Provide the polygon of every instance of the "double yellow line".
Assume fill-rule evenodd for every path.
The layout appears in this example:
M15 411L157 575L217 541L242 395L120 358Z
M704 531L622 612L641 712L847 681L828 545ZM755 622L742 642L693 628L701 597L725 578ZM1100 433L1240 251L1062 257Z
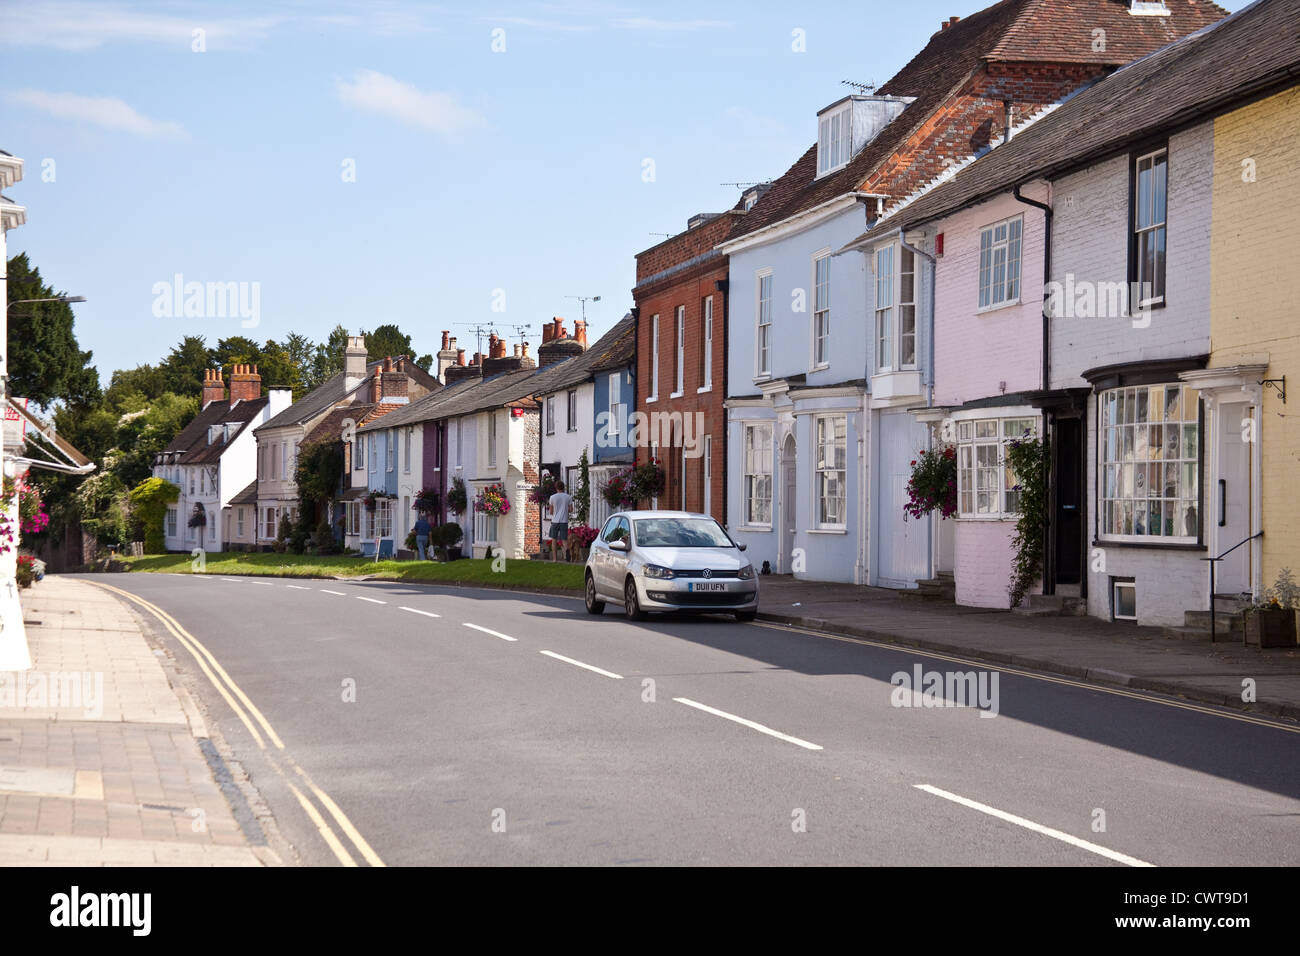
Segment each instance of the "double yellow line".
M340 808L285 751L284 743L264 716L206 647L165 610L134 594L97 581L87 583L112 593L143 608L152 614L193 657L204 674L238 717L271 764L282 777L327 845L344 866L359 866L357 859L309 797L313 795L368 865L382 868L385 864ZM288 771L292 771L304 788L299 789Z

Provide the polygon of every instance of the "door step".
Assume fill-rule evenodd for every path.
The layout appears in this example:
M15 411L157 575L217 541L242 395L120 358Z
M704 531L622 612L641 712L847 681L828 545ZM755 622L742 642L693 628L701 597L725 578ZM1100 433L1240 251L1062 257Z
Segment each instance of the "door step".
M1013 613L1028 617L1071 616L1087 616L1087 601L1077 595L1059 594L1050 595L1032 594L1027 597L1027 603L1013 609Z
M899 592L902 596L916 600L940 600L955 603L955 581L952 575L942 574L936 578L918 581L916 588L903 590Z

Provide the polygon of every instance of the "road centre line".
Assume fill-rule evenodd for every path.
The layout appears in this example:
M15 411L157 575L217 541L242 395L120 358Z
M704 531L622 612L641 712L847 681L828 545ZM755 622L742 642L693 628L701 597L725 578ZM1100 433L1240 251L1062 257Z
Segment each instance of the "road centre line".
M763 733L807 749L819 751L825 749L819 745L777 731L764 725L686 698L674 697L674 701L746 726Z
M307 590L313 590L309 587L289 584L285 586L290 589Z
M363 596L356 596L358 600L379 604L387 604L387 602L379 599L376 599Z
M1027 670L1007 664L955 656L938 651L908 645L842 635L805 627L758 621L751 625L788 633L793 632L849 644L853 644L955 663L986 670L995 670L1002 673L1146 702L1272 728L1292 733L1300 733L1300 725L1285 723L1276 719L1218 709L1210 705L1202 705L1158 696L1155 692L1147 692L1095 683Z
M515 642L517 639L499 632L468 622L463 622L464 626L477 630L510 642Z
M932 786L927 784L915 784L914 788L981 812L1040 834L1045 835L1120 863L1133 867L1154 867L1155 865L1042 825L1026 819Z
M421 615L433 618L441 618L439 614L405 606L399 606L402 610Z
M342 592L340 592L321 588L317 590L321 591L320 592L338 596L347 596Z
M222 577L220 580L229 582L234 583L243 583L245 579Z
M623 679L623 676L603 669L559 654L548 650L541 650L539 653L550 657L588 670L613 679Z

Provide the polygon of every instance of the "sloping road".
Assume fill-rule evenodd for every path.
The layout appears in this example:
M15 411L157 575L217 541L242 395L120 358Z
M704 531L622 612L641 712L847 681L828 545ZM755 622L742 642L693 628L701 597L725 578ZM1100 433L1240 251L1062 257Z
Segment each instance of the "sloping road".
M259 578L137 574L89 577L139 596L166 612L212 655L203 669L173 633L152 622L273 810L279 826L307 863L488 864L1295 865L1300 862L1300 736L1294 724L1006 669L998 674L995 718L972 707L902 707L890 676L900 671L989 672L986 665L713 617L629 623L612 607L595 619L570 599L478 590Z

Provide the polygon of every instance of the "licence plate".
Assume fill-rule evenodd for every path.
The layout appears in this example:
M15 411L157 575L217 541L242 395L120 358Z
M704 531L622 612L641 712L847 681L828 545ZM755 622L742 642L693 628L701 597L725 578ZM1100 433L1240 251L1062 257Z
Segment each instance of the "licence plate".
M690 582L688 585L688 591L697 592L719 592L727 590L724 582Z

